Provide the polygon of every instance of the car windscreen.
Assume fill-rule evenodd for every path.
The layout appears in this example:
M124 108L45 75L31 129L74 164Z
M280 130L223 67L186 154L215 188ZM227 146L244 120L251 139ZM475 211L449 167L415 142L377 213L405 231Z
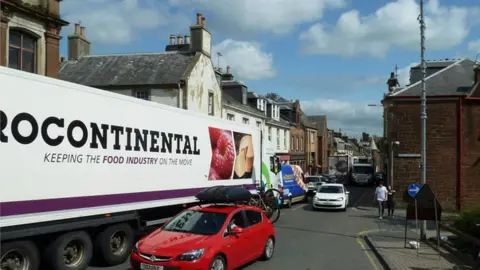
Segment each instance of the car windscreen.
M373 168L368 166L354 166L353 171L354 173L359 174L373 174Z
M343 188L340 186L323 186L319 188L318 192L321 193L343 193Z
M203 235L213 235L218 233L227 219L227 214L214 212L200 211L186 210L174 218L165 225L163 229L165 231L183 232L187 233Z
M307 177L306 180L307 183L317 183L321 181L321 178L319 177Z

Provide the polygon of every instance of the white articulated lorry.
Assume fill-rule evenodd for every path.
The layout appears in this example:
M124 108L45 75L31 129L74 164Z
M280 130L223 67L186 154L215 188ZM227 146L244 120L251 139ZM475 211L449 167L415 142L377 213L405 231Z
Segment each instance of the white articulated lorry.
M207 187L219 185L242 185L253 191L262 182L264 187L270 185L270 157L263 154L262 134L260 130L210 116L196 114L188 111L88 87L7 68L0 66L0 207L1 269L37 270L42 260L42 269L56 270L71 269L85 269L93 256L103 260L106 265L117 265L126 260L134 243L134 234L143 229L147 221L169 217L181 211L183 205L195 202L194 195Z

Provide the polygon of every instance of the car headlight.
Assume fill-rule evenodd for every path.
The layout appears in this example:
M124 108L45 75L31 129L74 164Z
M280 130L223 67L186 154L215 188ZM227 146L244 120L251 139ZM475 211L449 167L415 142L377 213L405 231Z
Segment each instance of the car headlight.
M320 199L318 197L314 197L314 200L317 201Z
M343 201L344 199L345 198L341 197L335 200L339 201Z
M201 249L193 250L182 254L177 257L177 260L182 261L194 261L200 258L204 253L205 249L203 248Z
M138 253L138 246L139 242L137 242L134 246L132 250L133 253Z

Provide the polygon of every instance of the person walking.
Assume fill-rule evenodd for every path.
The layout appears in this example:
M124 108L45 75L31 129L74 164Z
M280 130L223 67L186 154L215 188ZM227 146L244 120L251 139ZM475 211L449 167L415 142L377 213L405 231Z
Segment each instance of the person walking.
M394 195L396 191L391 188L393 187L389 186L388 185L387 192L387 202L388 216L393 218L394 217L395 203L394 199Z
M374 198L375 201L378 205L379 219L382 220L384 215L385 202L387 201L388 197L388 192L385 186L383 186L383 181L381 181L375 191Z

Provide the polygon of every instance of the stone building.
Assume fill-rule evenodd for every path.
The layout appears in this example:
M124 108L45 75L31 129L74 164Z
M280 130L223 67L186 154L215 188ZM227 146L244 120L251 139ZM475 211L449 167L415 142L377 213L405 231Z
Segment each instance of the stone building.
M121 54L103 55L90 55L90 43L85 34L85 29L79 25L75 25L75 31L69 38L69 60L63 64L60 73L60 78L64 80L159 103L221 118L222 110L222 91L220 85L220 80L214 68L211 57L211 35L206 26L206 20L201 14L197 14L196 23L190 26L190 35L178 36L170 35L170 43L166 47L164 52L154 53Z
M328 172L328 159L329 153L328 149L329 145L329 139L327 125L327 117L324 115L316 115L312 116L308 116L309 121L315 124L317 128L317 164L318 168L317 173L324 173Z
M0 65L8 67L51 77L58 79L60 64L59 42L61 38L60 33L62 27L70 24L60 18L60 0L0 0Z
M480 74L480 68L472 61L467 58L448 63L441 68L445 61L434 61L439 63L429 62L429 66L433 66L435 70L427 71L428 76L426 80L428 92L427 99L427 161L426 165L427 175L427 182L438 198L444 209L457 209L472 208L480 206ZM385 152L389 155L393 152L393 186L397 190L398 202L402 202L401 197L407 200L406 190L408 185L414 183L420 183L420 159L414 156L421 154L420 111L420 103L421 83L418 69L412 68L411 73L411 84L386 96L383 101L387 126L387 145L396 147ZM388 157L388 167L392 166ZM410 158L403 157L406 153ZM391 143L398 141L398 145Z
M294 101L284 100L286 99L281 99L276 102L280 107L280 116L289 123L290 127L290 151L289 149L290 162L288 162L292 165L299 165L305 173L307 170L305 145L304 141L305 137L305 130L302 125L301 118L303 113L300 107L300 103L298 100Z

